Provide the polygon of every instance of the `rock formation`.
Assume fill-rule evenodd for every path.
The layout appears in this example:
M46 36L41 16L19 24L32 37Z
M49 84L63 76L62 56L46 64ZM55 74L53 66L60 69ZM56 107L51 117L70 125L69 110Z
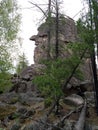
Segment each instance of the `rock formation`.
M48 29L47 20L45 23L41 24L39 28L38 29L38 34L36 35L34 35L29 39L36 42L35 43L36 47L34 53L34 61L35 63L28 67L23 70L20 74L20 82L21 82L19 86L20 86L18 92L23 92L32 91L36 89L35 85L32 83L32 79L37 75L41 74L42 72L39 70L45 66L41 64L40 65L40 61L44 59L47 59L48 35ZM66 49L66 45L71 42L72 43L76 42L78 38L77 37L77 28L76 28L74 20L68 17L69 18L64 18L64 17L59 20L59 39L58 37L59 43L59 57L63 58L67 58L70 54L70 50L69 52L64 49ZM92 81L91 70L90 65L91 67L90 59L86 59L84 64L81 67L81 69L84 75L84 80L86 85L87 88L88 84L91 86L93 85L89 83ZM54 58L55 56L55 18L52 18L51 31L51 42L50 48L51 46L50 53L51 57ZM78 86L83 83L79 80L74 77L73 76L68 85L69 86ZM25 87L24 85L25 83Z
M40 61L44 59L47 59L48 35L48 29L47 20L45 23L41 24L39 28L38 29L38 34L36 35L34 35L29 39L35 41L36 49L35 47L34 56L34 61L35 63L28 67L24 69L23 70L20 74L19 76L20 78L20 83L18 88L18 92L23 92L25 93L29 91L33 91L36 90L36 86L32 83L32 79L37 75L41 74L42 72L39 70L45 66L41 64L40 65ZM67 58L70 54L71 53L67 51L67 52L65 51L66 47L67 44L71 42L72 43L76 42L77 40L77 29L75 25L75 23L72 18L67 17L69 18L61 18L59 21L59 39L58 37L59 43L59 57L63 58ZM74 77L73 76L68 85L68 87L74 86L78 86L82 84L82 86L87 86L85 87L91 86L93 85L89 82L92 82L91 67L90 59L86 59L84 64L81 67L81 69L84 75L84 82L85 84L83 85L80 80L79 80ZM51 45L50 54L53 59L55 56L55 18L52 18L51 31ZM92 88L90 87L87 89ZM85 85L86 84L88 85Z
M65 57L63 56L67 57L67 53L65 53L64 48L65 48L67 43L71 42L75 42L77 39L77 30L74 22L73 19L69 18L63 18L63 21L61 18L59 21L59 39L58 37L59 41L59 52L61 53L59 53L61 57ZM48 27L46 23L47 21L45 23L41 24L39 28L38 29L38 33L37 35L33 35L30 39L30 40L35 41L36 49L35 47L34 56L34 60L35 64L40 62L41 59L47 59L47 48L48 44L47 46L48 42L47 44L48 36ZM51 29L51 42L50 40L51 45L49 46L51 46L51 50L50 53L51 57L54 57L55 56L54 52L55 50L54 45L55 47L55 18L52 18Z
M98 129L98 117L96 116L95 109L95 104L94 93L92 90L92 84L87 80L91 80L91 78L89 66L90 61L86 60L84 65L81 68L85 74L85 78L84 82L81 82L77 80L77 79L73 77L68 85L68 94L71 94L66 96L68 96L69 97L65 97L63 101L61 98L60 102L62 106L62 108L60 108L60 114L59 116L55 116L53 112L47 120L46 116L48 115L47 112L49 109L45 108L44 103L44 99L40 94L37 89L37 88L32 82L33 78L37 75L38 75L42 74L41 69L45 67L44 65L40 64L40 60L45 59L47 59L47 25L48 24L44 23L38 28L38 34L34 36L33 36L29 39L35 41L36 46L34 54L34 58L35 64L32 65L24 69L19 75L17 80L16 79L14 80L13 85L16 83L17 85L13 87L17 87L18 86L17 92L14 92L14 88L8 92L0 95L0 129L9 130L47 130L55 130L59 129L68 130L72 130L74 125L77 121L79 116L80 111L84 103L84 98L82 98L80 94L80 97L79 95L75 89L70 91L71 86L69 85L76 86L74 87L80 86L80 88L84 86L91 88L91 89L84 90L84 96L86 97L88 105L88 111L90 114L90 118L86 117L86 121L84 130L92 129L93 130ZM75 24L73 20L69 18L65 18L63 22L59 21L60 26L59 29L59 40L60 44L59 49L60 53L60 57L67 57L69 54L64 51L63 48L66 48L66 43L67 45L70 41L74 43L77 39L77 30ZM55 36L54 38L55 33L54 31L55 26L53 23L51 26L52 31L51 38L51 44L54 48L55 40ZM55 55L51 49L51 56L54 57ZM88 86L91 85L91 87ZM54 18L53 21L55 20ZM18 84L17 83L18 79Z
M59 21L59 39L58 37L59 43L59 57L63 58L67 58L70 54L72 52L68 51L70 52L67 51L66 53L66 45L71 42L72 43L77 42L78 40L77 32L77 28L76 28L74 20L68 17L66 18L61 18ZM48 25L46 24L47 20L45 23L41 24L39 28L38 29L38 33L37 35L33 35L30 39L30 40L35 41L36 49L35 47L34 56L34 60L35 64L39 64L41 60L46 59L47 59L47 50L48 44L47 46L48 42ZM92 81L91 63L89 57L87 60L86 58L84 64L80 67L83 73L84 77L84 82L85 80L89 82ZM51 43L50 48L50 55L53 59L55 56L55 18L52 18L51 29L51 38L50 45ZM70 84L80 84L80 81L74 78L72 78L70 82L72 83Z

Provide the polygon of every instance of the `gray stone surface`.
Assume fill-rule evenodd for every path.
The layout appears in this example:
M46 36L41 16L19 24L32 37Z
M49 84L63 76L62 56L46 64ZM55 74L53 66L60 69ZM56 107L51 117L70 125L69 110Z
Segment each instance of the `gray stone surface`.
M84 102L83 98L81 96L74 94L71 95L67 97L63 100L64 102L65 103L69 105L76 106L82 105Z
M74 20L70 18L63 18L63 21L61 18L59 21L59 35L60 47L59 45L60 55L61 57L65 57L63 56L67 57L68 55L69 54L65 53L64 49L61 48L66 48L66 44L69 42L75 42L77 39L77 31ZM34 54L34 58L35 64L39 63L41 59L47 59L47 41L48 37L47 39L48 35L47 37L48 31L48 25L45 23L43 23L38 29L38 33L35 37L35 35L30 38L31 40L35 41L36 49L35 47ZM51 31L52 29L51 34L51 41L50 41L52 45L51 44L52 48L50 54L52 58L55 57L55 54L52 49L56 48L55 47L55 18L52 18Z
M94 107L95 105L95 101L96 97L95 96L95 92L91 91L93 92L91 92L88 91L84 93L85 97L86 97L87 101L89 104L90 105Z

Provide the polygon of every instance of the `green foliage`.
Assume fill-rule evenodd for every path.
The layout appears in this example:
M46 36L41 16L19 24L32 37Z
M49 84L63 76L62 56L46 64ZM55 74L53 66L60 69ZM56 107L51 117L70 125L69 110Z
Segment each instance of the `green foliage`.
M69 43L68 50L69 48L71 49L73 53L67 58L58 58L54 60L46 61L43 62L43 63L46 67L43 71L43 75L36 76L33 81L39 88L39 89L43 96L45 96L46 100L45 99L45 104L48 104L48 100L51 105L51 99L52 101L55 100L55 102L58 98L59 97L63 96L62 87L63 83L66 81L73 71L73 69L78 65L76 64L80 64L81 62L80 56L82 52L81 52L79 56L76 54L80 52L80 50L83 51L82 49L84 48L77 46L78 43L71 43L70 45ZM81 80L83 80L83 76L82 73L78 67L77 69L73 76ZM75 50L76 48L81 49L76 51Z
M1 0L0 5L0 41L4 42L2 43L7 42L7 43L11 42L16 39L17 35L17 33L19 29L18 27L19 27L20 16L17 11L18 11L17 2L16 0Z
M88 14L90 13L86 14L86 18L88 18L88 20L86 19L87 20L82 20L82 18L80 18L77 22L77 27L78 35L79 39L82 44L83 45L79 47L83 47L84 45L84 49L86 46L87 49L85 57L87 57L87 58L91 56L93 52L94 48L93 44L95 39L95 33L94 35L95 32L91 26L90 19L90 14Z
M15 42L17 41L15 41L17 38L17 34L19 30L20 18L20 14L19 16L17 2L16 0L1 0L0 3L0 53L1 51L4 53L8 52L7 53L11 56L13 48L15 52L16 47L15 49Z
M48 107L51 106L52 102L52 98L51 97L47 97L44 102L45 106L46 109Z
M1 46L0 49L0 72L6 72L12 68L12 59L10 58L10 54L9 53L4 46Z
M79 42L81 43L77 42L75 43L70 43L67 45L67 49L70 49L72 53L72 56L73 54L76 58L77 56L77 59L80 59L82 54L85 52L84 58L90 57L90 55L93 49L93 46L90 44L85 43L81 42L83 43Z
M7 51L5 47L3 48L1 45L0 50L0 91L4 91L10 87L11 86L11 82L10 77L11 77L10 70L14 69L13 68L12 63L12 58L11 60L10 55Z
M51 101L52 100L56 100L56 98L62 95L61 86L62 82L61 80L63 76L63 72L62 75L60 74L62 70L60 68L60 60L56 60L58 61L47 61L43 63L47 66L46 67L44 71L44 74L36 77L33 81L38 87L39 85L39 90L40 90L43 96L45 96L46 100L45 103L46 105L46 102L50 96Z
M19 73L26 67L28 66L28 61L24 53L23 54L19 56L19 58L18 63L16 68L16 72Z
M77 22L77 27L78 35L80 39L80 41L84 43L89 44L89 45L94 43L94 32L95 31L91 30L91 26L88 20L88 22L86 21L84 21L80 18ZM88 14L87 13L87 15L88 15Z
M4 73L0 73L0 91L2 91L3 92L8 90L11 86L12 85L11 80L11 74L7 72L2 72Z
M92 12L93 16L93 20L95 28L94 27L95 31L95 41L97 44L98 47L98 1L96 0L92 0L92 4L93 14Z
M16 0L1 0L0 3L0 89L6 90L5 89L5 87L9 87L10 83L11 84L9 79L10 75L9 71L10 72L11 72L13 68L13 52L17 51L16 50L16 43L15 43L17 38L17 34L19 30L20 18L20 14L19 16L17 2Z

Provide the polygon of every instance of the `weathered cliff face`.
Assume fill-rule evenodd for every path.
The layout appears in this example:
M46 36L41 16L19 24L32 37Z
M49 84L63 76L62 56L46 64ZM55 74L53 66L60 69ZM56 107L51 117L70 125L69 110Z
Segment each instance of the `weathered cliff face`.
M32 83L33 78L37 75L41 74L41 68L44 68L45 66L41 64L40 63L41 60L46 59L47 59L48 35L48 25L45 23L43 23L38 29L38 34L31 37L30 39L34 41L36 46L34 53L34 58L35 64L32 65L26 68L20 73L19 82L18 92L22 92L27 93L25 92L36 90L36 86ZM77 41L77 30L75 24L73 20L69 18L65 18L64 20L60 20L59 23L59 57L64 58L66 58L71 55L69 54L72 52L68 51L66 53L66 45L70 43L71 41L74 44L75 41ZM85 59L85 63L84 64L79 66L81 69L83 73L84 77L84 81L88 82L92 81L91 65L90 60L91 59ZM53 19L51 26L51 43L50 41L51 47L50 53L52 59L53 58L55 57L55 19ZM71 86L77 86L81 84L81 81L79 79L74 78L73 76L68 85Z
M77 28L76 28L74 20L73 20L70 18L64 18L59 20L59 39L58 37L59 41L59 56L63 58L65 57L66 58L70 55L70 51L68 52L66 52L66 45L71 42L74 44L74 41L75 43L78 39L77 36ZM37 35L33 35L30 39L30 40L35 41L36 49L35 47L34 56L34 60L35 64L39 64L41 60L46 59L47 59L47 55L48 39L48 25L45 23L43 23L38 29L38 33ZM51 47L50 51L50 55L53 59L55 56L55 19L53 18L51 26L51 40L50 45L51 43L50 47ZM91 66L90 59L85 59L85 61L84 65L81 66L81 68L83 72L84 76L84 80L90 80L92 79L91 72L91 68L90 68Z
M62 18L64 19L60 19L59 22L59 39L58 37L59 43L59 53L60 57L65 57L63 56L67 57L67 53L65 53L64 48L66 48L66 44L70 42L75 42L77 39L77 30L75 24L73 20L69 18ZM35 64L40 62L40 60L45 59L47 59L47 54L48 38L48 25L45 23L43 23L38 29L38 34L31 37L30 40L31 40L35 41L36 49L35 47L34 56L34 60ZM52 58L55 57L55 52L54 54L55 50L55 20L53 17L51 24L51 31L50 29L51 34L50 49L51 47L50 51L50 54Z

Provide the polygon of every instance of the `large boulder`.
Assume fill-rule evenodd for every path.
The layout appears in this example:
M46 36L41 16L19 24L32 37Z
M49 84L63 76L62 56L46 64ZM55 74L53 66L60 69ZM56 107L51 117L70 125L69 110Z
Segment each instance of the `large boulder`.
M83 104L84 102L83 98L81 96L74 94L71 95L65 98L64 97L64 101L63 99L64 103L72 106L78 106Z
M13 86L12 87L9 91L10 92L16 91L14 92L18 93L25 93L33 91L33 92L38 90L37 89L37 88L35 84L33 84L33 80L36 75L40 75L44 72L41 70L45 68L45 65L39 64L32 64L32 65L27 67L23 69L21 73L18 75L14 74L16 75L13 75L11 79L12 81Z

